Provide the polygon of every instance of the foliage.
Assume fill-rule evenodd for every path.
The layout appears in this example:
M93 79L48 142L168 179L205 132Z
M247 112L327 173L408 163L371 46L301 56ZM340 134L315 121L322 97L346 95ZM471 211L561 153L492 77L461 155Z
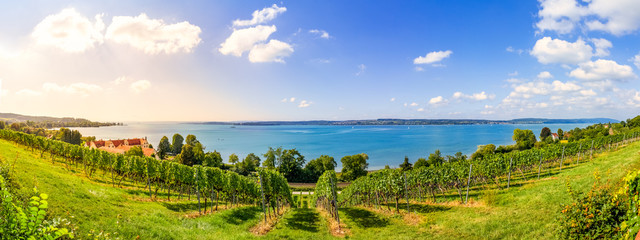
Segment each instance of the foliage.
M59 139L64 142L76 145L80 145L82 142L82 137L81 133L77 130L71 130L67 128L61 128L57 137Z
M367 171L368 165L367 160L369 159L368 155L362 153L358 154L349 156L344 156L341 161L343 167L341 173L342 173L341 177L343 181L353 181L359 177L367 175Z
M515 129L514 132L513 136L513 140L516 141L516 145L519 150L524 150L529 149L533 147L536 141L536 138L532 131L533 130L527 130Z
M55 224L51 224L45 221L46 211L48 208L48 194L41 194L31 197L25 208L20 207L21 204L16 202L5 183L4 177L0 176L0 217L0 239L57 239L63 237L73 238L73 234L70 234L66 228L58 228Z
M204 166L213 167L222 167L223 161L223 160L220 153L216 151L212 152L207 152L205 155L203 163Z
M475 159L473 160L484 158L482 157L487 156L493 154L496 152L496 148L494 144L488 144L486 145L482 145L478 146L478 148L476 152L475 152L471 155L471 159Z
M304 180L304 175L303 168L305 161L304 156L299 153L296 149L290 149L286 150L283 150L280 158L278 162L278 166L277 168L279 172L283 174L285 178L294 182L300 182Z
M409 161L408 157L406 156L405 155L404 161L403 163L399 165L400 169L402 169L402 171L407 171L412 169L412 165Z
M540 139L541 141L546 139L547 138L551 136L551 130L547 127L543 127L540 134Z
M317 182L320 176L327 171L334 171L337 164L333 157L325 155L321 155L321 156L308 162L305 167L304 171L306 176L305 182Z
M175 156L176 155L181 153L183 147L183 143L184 139L180 134L177 133L173 135L172 140L172 144L171 146L172 152Z
M563 140L564 138L564 132L560 127L557 131L558 136L559 140Z
M430 166L429 165L426 159L424 158L419 158L414 164L414 168L426 167ZM390 169L387 167L385 167L385 169Z
M562 211L562 215L559 220L559 237L565 239L592 239L613 238L619 233L621 224L625 218L626 210L623 205L621 199L613 196L604 186L598 186L597 180L590 191L585 196L578 196L578 194L574 193L569 184L567 183L569 191L574 199L573 203L565 205Z
M171 152L171 145L169 142L168 138L165 136L163 136L160 141L158 145L158 149L157 151L160 159L165 159L166 155Z
M141 147L139 146L134 146L132 147L123 154L126 156L134 156L143 157L144 155L144 153Z

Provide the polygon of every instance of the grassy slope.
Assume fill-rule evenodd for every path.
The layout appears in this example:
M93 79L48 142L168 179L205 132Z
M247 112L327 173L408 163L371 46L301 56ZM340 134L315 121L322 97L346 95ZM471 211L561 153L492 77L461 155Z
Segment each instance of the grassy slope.
M255 237L248 230L261 220L261 209L257 207L241 207L194 219L183 216L197 211L196 201L148 202L146 190L130 187L126 189L113 188L101 172L96 173L95 178L90 180L80 170L67 170L61 162L52 165L47 153L42 160L37 153L32 153L21 147L0 139L0 160L11 163L15 161L15 175L25 191L34 186L51 196L50 202L51 214L69 219L77 226L80 233L87 233L93 230L114 233L127 239L139 236L143 239L245 239L249 238L280 239L331 239L326 222L314 209L296 209L289 211L270 233L262 237ZM561 204L570 202L565 183L568 178L576 191L587 191L594 181L593 174L597 168L604 182L609 179L617 181L629 170L640 166L640 141L613 153L605 153L590 162L568 168L540 180L506 190L489 190L480 195L481 202L488 202L471 207L427 205L416 205L412 207L422 218L422 222L416 226L406 225L401 216L390 216L359 208L345 208L340 211L341 220L349 227L353 239L417 239L430 238L454 239L467 238L517 238L544 239L554 238L554 222Z

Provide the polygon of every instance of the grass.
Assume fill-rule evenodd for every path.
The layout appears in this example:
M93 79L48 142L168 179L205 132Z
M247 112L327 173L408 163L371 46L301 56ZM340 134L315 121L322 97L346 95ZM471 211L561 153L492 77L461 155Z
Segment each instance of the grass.
M79 233L80 239L91 238L87 235L101 232L124 239L203 239L337 239L329 231L328 221L316 209L308 208L309 195L302 195L303 208L293 208L284 215L270 232L263 236L257 236L248 231L262 220L262 207L246 206L224 210L194 218L197 208L196 198L177 200L174 195L171 201L149 201L148 191L135 183L125 182L123 188L112 187L109 176L102 177L102 172L95 173L92 179L87 178L82 170L71 167L67 169L63 163L52 164L48 153L41 159L39 153L34 153L21 146L0 139L0 160L6 164L14 165L14 175L22 187L21 192L30 193L35 186L40 192L49 194L50 216L66 218L74 224L70 227ZM592 160L578 165L566 165L561 172L557 170L548 171L539 181L531 180L523 184L516 178L521 174L513 174L515 183L510 189L498 190L494 185L482 191L472 191L474 202L471 206L463 206L449 202L434 204L412 203L410 208L415 214L410 225L402 214L396 215L372 208L352 207L339 209L340 218L351 233L344 238L355 239L501 239L555 239L555 222L562 205L571 202L566 185L568 181L576 192L586 192L594 182L594 172L598 172L604 182L610 181L613 186L630 170L640 167L640 141L614 152L601 154ZM456 199L458 194L450 194L450 200ZM297 202L300 196L293 195Z

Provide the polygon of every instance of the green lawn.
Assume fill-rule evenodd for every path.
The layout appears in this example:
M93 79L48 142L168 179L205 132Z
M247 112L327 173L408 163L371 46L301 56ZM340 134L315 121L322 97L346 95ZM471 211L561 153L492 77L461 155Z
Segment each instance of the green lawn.
M127 182L124 188L113 188L108 175L102 178L102 172L97 172L92 179L87 178L82 170L71 167L69 171L62 162L52 164L48 153L41 159L39 153L34 153L21 146L0 139L0 160L11 165L15 162L15 175L25 193L36 187L40 192L49 194L50 216L66 218L72 222L73 227L83 240L91 232L102 232L128 239L139 237L145 239L334 239L329 231L328 222L317 210L305 207L288 211L277 223L272 231L264 236L255 236L248 230L262 220L262 207L248 206L226 210L196 218L184 217L198 211L194 195L190 200L176 201L173 195L171 203L165 200L154 202L148 201L148 192L139 185ZM586 191L591 187L595 170L599 172L603 182L610 180L615 183L630 170L640 167L640 142L614 152L602 154L590 162L565 167L562 172L555 171L539 180L502 190L490 189L475 196L479 203L472 206L412 204L411 209L422 219L416 225L407 224L401 215L383 214L370 209L355 207L339 209L340 216L350 233L346 238L357 239L490 239L501 238L554 239L555 220L558 216L561 205L570 201L566 186L568 179L575 191ZM302 196L306 206L307 196Z

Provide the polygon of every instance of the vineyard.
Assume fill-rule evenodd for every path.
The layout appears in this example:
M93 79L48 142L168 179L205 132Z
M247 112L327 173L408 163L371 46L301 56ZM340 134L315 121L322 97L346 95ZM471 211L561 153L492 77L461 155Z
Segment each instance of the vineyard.
M455 192L460 202L467 203L470 189L478 190L485 189L491 183L499 189L508 188L516 182L512 181L512 174L520 174L519 181L526 182L533 179L538 179L556 168L561 172L563 167L569 163L577 164L591 160L594 154L615 150L621 145L630 143L638 140L638 130L633 130L622 134L612 135L562 144L553 144L543 148L536 148L508 153L487 155L478 160L463 160L452 162L445 162L439 165L424 167L406 171L399 169L385 169L357 179L342 192L340 206L374 206L378 208L386 205L387 210L391 211L390 205L395 205L395 211L400 212L400 201L404 199L409 209L409 201L426 202L429 198L433 204L438 202L438 195L442 196L442 201L446 201L445 194L450 191Z
M173 191L175 197L181 199L185 197L189 199L194 195L198 199L198 213L206 212L209 206L211 212L217 211L219 200L223 199L233 207L242 204L262 204L265 211L265 217L278 213L278 209L293 203L291 192L286 179L279 173L268 170L260 170L255 177L246 177L231 171L227 171L216 168L196 165L192 167L173 162L160 160L150 157L126 156L88 148L25 133L8 130L0 130L0 138L21 144L29 148L33 152L38 152L41 158L45 152L49 153L52 165L59 159L65 164L67 169L74 167L83 171L90 178L95 174L102 173L102 177L109 177L113 186L122 187L123 180L128 180L135 184L144 184L150 198L155 199L162 193L166 194L167 200L171 200Z

